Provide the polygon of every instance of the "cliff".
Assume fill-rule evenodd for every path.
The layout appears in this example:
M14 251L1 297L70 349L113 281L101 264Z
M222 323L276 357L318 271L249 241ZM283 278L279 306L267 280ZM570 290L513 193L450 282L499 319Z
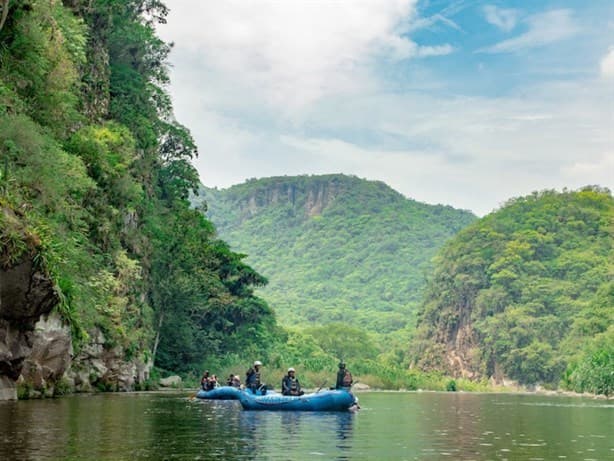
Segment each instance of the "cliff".
M35 262L38 251L36 247L37 242L35 236L26 232L16 215L8 209L2 208L0 221L3 225L3 245L0 254L0 400L17 398L16 383L22 372L24 362L31 354L35 337L34 328L41 315L49 313L59 301L58 293L54 290L53 283L45 272L38 268ZM20 252L15 255L10 254L9 236L14 237L10 242L20 241L23 245Z
M212 354L232 354L244 349L238 333L245 324L274 333L275 320L267 305L253 295L252 286L267 282L216 236L210 223L190 207L187 197L199 184L198 174L190 162L198 153L189 131L175 120L166 86L168 82L167 59L171 46L156 37L156 26L165 22L168 10L162 2L134 2L95 0L2 1L0 32L0 282L0 376L3 398L15 398L15 384L22 397L48 396L74 390L128 390L146 387L152 363L169 370L195 373L201 365L203 349ZM261 343L269 342L264 334Z
M18 215L4 207L1 221L3 241L0 263L0 400L15 400L18 396L25 398L55 395L66 392L100 390L133 390L136 385L146 382L151 365L135 359L126 360L124 351L120 348L109 348L107 342L99 328L93 328L78 354L74 354L70 324L60 316L57 308L60 303L60 294L49 274L41 266L40 239L23 226ZM19 251L9 243L19 247Z
M609 190L596 187L588 187L578 191L546 191L511 200L501 209L474 223L445 245L437 257L420 310L418 331L413 348L414 365L427 370L444 370L454 376L475 379L490 379L498 383L512 380L525 385L543 384L556 385L561 381L571 388L603 393L605 389L614 390L611 374L614 370L614 287L612 281L614 254L613 241L614 201ZM590 374L593 384L585 384L580 374Z

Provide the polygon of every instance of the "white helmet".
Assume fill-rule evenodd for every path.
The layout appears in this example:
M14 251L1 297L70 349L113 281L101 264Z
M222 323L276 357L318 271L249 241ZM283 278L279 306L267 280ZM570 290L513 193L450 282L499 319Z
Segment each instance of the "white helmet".
M295 372L295 369L291 367L289 368L288 369L288 373L291 372Z
M262 366L262 362L257 360L254 362L254 366Z

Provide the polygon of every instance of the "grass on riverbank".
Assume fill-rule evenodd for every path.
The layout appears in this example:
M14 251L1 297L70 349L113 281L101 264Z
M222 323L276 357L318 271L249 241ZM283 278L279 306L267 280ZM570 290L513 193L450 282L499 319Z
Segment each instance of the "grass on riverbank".
M384 390L409 390L454 391L479 392L496 392L502 389L494 387L485 380L479 381L471 381L463 378L455 379L440 373L426 373L412 370L394 369L387 367L380 367L384 373L375 374L371 369L369 373L362 373L360 365L353 368L348 364L354 379L354 384L362 384L371 389ZM295 369L302 386L307 389L320 389L334 386L336 381L336 368L315 371L307 370L297 364ZM211 374L215 374L220 384L224 386L230 374L238 374L243 383L245 379L245 374L249 366L242 364L236 364L217 368L207 368ZM284 368L269 366L265 364L261 370L263 382L278 391L281 387L281 380L288 370ZM189 374L182 377L184 387L191 388L198 388L200 384L200 375Z

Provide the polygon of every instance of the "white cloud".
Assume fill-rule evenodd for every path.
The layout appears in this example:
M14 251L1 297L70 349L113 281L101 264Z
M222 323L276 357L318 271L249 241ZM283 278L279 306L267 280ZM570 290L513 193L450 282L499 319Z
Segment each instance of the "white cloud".
M168 25L160 28L161 37L175 42L182 53L204 62L211 71L221 75L234 88L258 94L264 103L292 110L332 94L361 92L373 85L373 76L369 65L378 58L397 59L440 55L452 52L450 45L422 47L403 35L406 31L408 21L414 19L417 0L373 0L316 2L308 0L279 1L273 0L252 1L232 0L221 2L194 0L170 0L165 3L171 8Z
M614 46L611 46L608 52L602 59L600 63L600 67L601 75L606 78L614 78Z
M409 30L414 31L422 29L427 29L431 28L436 24L440 22L458 31L462 31L462 29L457 23L441 14L442 13L438 13L431 16L423 18L418 18L413 21L408 27Z
M452 53L451 45L421 46L405 36L418 21L415 0L388 0L312 2L306 1L213 1L166 0L173 12L163 37L174 41L171 93L178 118L191 129L201 153L195 164L207 186L226 187L252 177L304 174L345 173L384 181L407 196L430 203L443 203L485 214L511 197L546 188L575 188L592 183L612 188L611 79L587 77L588 73L558 81L549 65L546 79L535 79L527 67L518 70L524 77L515 92L505 75L493 74L499 85L495 92L465 85L462 65L454 62L444 75L426 59L406 65L399 60ZM526 33L496 45L498 52L513 51L570 37L575 29L569 11L561 10L525 19ZM610 51L602 62L602 76L609 75ZM472 55L489 68L491 55ZM455 8L474 3L454 2ZM439 12L452 17L455 10ZM441 33L442 28L433 27L432 33ZM602 43L589 49L604 49ZM565 55L565 43L558 52Z
M578 30L572 18L572 14L571 10L565 9L560 9L534 15L529 17L523 21L527 24L528 30L524 33L513 38L502 41L492 46L480 49L478 52L492 53L501 53L516 52L527 49L546 45L572 37Z
M492 5L486 5L483 9L487 22L506 32L510 32L516 25L519 15L517 10L513 9L505 9Z
M247 132L230 121L210 120L202 132L195 133L198 144L203 146L203 183L212 186L226 187L254 176L343 173L384 181L406 196L429 203L444 203L484 215L511 198L547 188L578 188L591 183L612 188L612 147L614 139L609 133L611 115L608 102L602 97L606 84L580 82L524 88L519 94L495 99L472 97L443 98L425 94L366 94L362 96L342 96L317 104L309 114L305 114L298 130L290 124L275 132ZM360 133L363 140L346 134L348 129ZM313 126L313 133L304 133L304 126ZM378 137L369 143L368 136Z
M576 161L562 168L562 173L566 179L577 182L582 180L587 177L596 177L610 175L610 181L600 183L603 185L612 185L612 178L614 175L614 151L603 153L603 154L592 159L588 159L585 161Z
M535 121L548 120L553 118L554 117L550 114L521 114L517 115L510 116L510 120L527 121L532 122L530 121Z
M448 44L443 45L435 46L423 46L418 49L418 56L422 57L435 56L441 56L449 54L454 51L454 47Z

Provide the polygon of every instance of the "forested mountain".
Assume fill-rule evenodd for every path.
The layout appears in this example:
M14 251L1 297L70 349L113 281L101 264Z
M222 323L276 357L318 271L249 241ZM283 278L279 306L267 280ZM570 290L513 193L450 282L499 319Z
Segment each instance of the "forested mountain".
M180 371L196 370L207 356L261 350L276 332L274 317L265 302L253 295L253 287L265 284L266 279L244 264L241 257L215 236L213 225L189 206L188 192L199 185L198 175L189 162L198 153L187 129L175 121L165 86L168 82L166 59L171 47L156 36L155 25L164 22L168 11L160 0L2 0L0 10L0 398L11 398L20 373L29 393L53 393L59 383L83 390L92 386L104 389L141 387L154 360L158 367ZM61 318L61 325L42 323L33 331L36 320L52 311ZM249 335L240 333L249 327Z
M417 339L413 352L415 364L424 369L443 369L455 376L508 378L527 384L541 383L562 384L575 390L611 394L614 390L614 203L610 191L589 187L576 192L543 192L512 200L500 210L481 219L462 231L438 254L421 309Z
M188 130L175 120L169 95L166 59L172 47L156 37L155 26L165 22L168 11L161 0L0 0L0 399L15 398L19 382L21 397L53 395L66 391L123 390L147 387L152 367L193 376L204 367L234 372L256 357L278 374L289 365L300 367L306 385L320 386L334 374L337 360L346 358L363 381L381 387L446 388L442 369L456 376L510 378L526 383L563 381L570 389L612 393L614 370L613 200L609 191L591 188L576 192L546 192L515 200L478 222L470 212L410 201L383 184L340 175L288 177L252 180L225 190L203 189L191 204L190 198L201 183L191 161L198 152ZM416 366L436 373L420 373L405 367L408 349ZM419 305L421 310L415 341L410 344ZM287 329L280 328L268 300ZM197 206L205 201L209 218Z
M259 292L275 310L281 323L288 325L340 322L382 334L413 326L414 313L420 299L426 275L431 269L431 259L444 242L475 219L473 214L446 206L424 204L406 198L383 183L341 175L319 176L278 177L254 180L222 190L204 188L195 202L204 199L208 207L207 214L217 228L220 235L237 250L248 254L246 261L269 279L269 284Z

